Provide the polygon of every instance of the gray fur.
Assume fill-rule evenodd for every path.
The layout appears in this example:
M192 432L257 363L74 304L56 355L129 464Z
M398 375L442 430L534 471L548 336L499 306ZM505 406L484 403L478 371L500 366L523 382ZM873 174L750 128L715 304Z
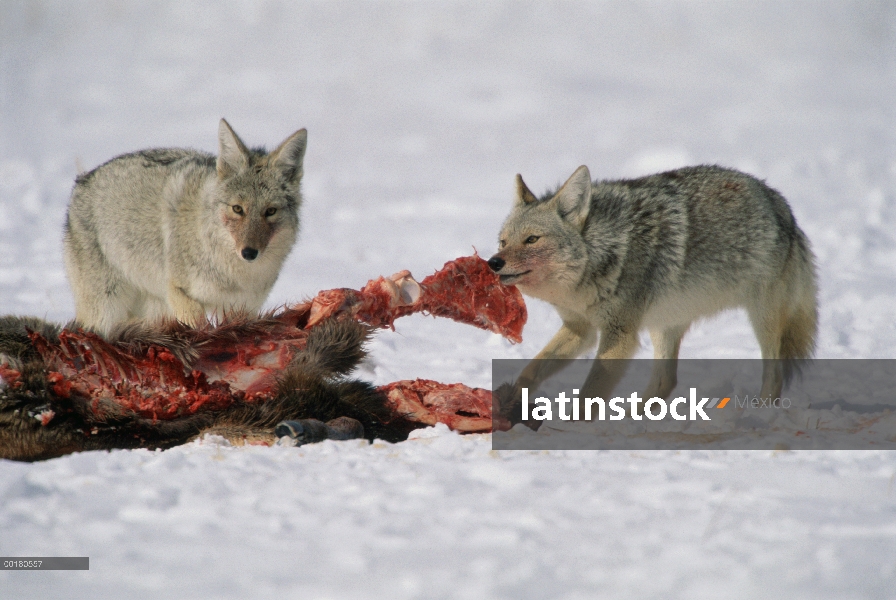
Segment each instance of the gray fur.
M518 175L517 200L500 233L500 250L490 262L506 284L516 284L522 292L553 304L564 322L561 329L536 359L573 359L598 343L598 357L582 392L605 397L615 385L638 346L638 331L649 329L658 363L645 398L666 396L676 385L675 365L682 336L694 321L729 308L746 307L765 360L770 358L761 393L763 397L780 395L783 383L799 362L812 356L817 329L816 282L813 256L807 238L799 228L784 197L761 181L741 172L714 166L689 167L637 179L591 182L587 168L582 165L558 191L536 200ZM533 363L521 376L520 384L537 385L560 366L559 362Z
M188 149L153 149L122 155L77 178L68 212L64 241L66 269L75 295L76 317L80 324L106 336L118 325L133 319L172 317L190 325L202 324L209 312L221 316L227 312L244 310L257 315L297 237L301 199L300 187L307 136L305 129L297 131L269 154L262 149L249 150L223 118L219 128L219 157Z

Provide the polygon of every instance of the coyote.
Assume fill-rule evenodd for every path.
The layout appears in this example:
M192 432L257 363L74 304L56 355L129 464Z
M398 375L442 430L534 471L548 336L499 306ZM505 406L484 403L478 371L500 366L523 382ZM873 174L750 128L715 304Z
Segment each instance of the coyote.
M653 345L655 361L652 377L643 398L667 397L677 384L676 366L681 340L693 321L733 307L745 307L762 351L764 363L761 397L779 397L785 382L813 352L817 330L816 280L813 253L782 195L750 175L717 166L695 166L630 180L592 182L587 166L580 166L556 192L537 198L517 174L517 200L499 235L500 250L488 262L504 284L516 285L524 294L547 301L556 308L564 325L535 359L573 359L594 346L600 333L597 355L581 393L606 398L624 374L627 364L639 345L638 331L648 329ZM524 369L515 385L535 387L562 367L561 360L535 360Z
M76 178L65 226L64 244L66 269L74 292L76 317L79 324L107 337L117 325L134 318L173 317L191 326L205 321L207 313L238 311L258 312L276 280L283 263L296 240L299 224L300 188L307 137L305 128L295 132L270 154L261 149L248 149L224 118L219 124L219 157L189 149L151 149L120 156Z

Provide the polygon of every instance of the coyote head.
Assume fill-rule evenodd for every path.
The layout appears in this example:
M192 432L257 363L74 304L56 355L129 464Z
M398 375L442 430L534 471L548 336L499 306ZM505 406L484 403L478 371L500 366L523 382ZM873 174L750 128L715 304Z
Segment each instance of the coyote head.
M489 259L488 264L500 277L501 282L507 285L516 285L526 294L538 297L551 296L551 288L572 286L580 281L587 262L587 249L582 233L591 205L591 178L587 167L581 165L556 193L544 195L540 200L528 189L521 176L517 175L517 196L515 204L503 226L499 236L499 252Z
M299 188L303 172L303 160L308 134L304 128L294 133L269 154L261 149L249 150L223 118L219 127L219 155L217 161L217 211L226 229L233 237L235 253L249 263L262 255L271 243L276 243L284 257L294 243L298 229L298 211L301 201Z

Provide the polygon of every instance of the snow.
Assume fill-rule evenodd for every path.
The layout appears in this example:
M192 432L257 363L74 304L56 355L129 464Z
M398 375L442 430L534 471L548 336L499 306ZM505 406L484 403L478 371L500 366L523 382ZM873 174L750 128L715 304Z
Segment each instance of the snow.
M540 3L34 2L0 3L0 311L66 321L75 314L61 258L61 228L74 175L123 152L154 146L187 146L215 152L218 119L225 116L247 143L272 147L301 126L309 130L301 237L268 301L272 306L409 268L419 279L474 248L488 257L510 204L517 171L537 193L562 181L584 162L595 177L635 176L685 164L717 163L745 170L764 179L787 197L819 260L822 358L892 358L896 332L896 8L886 2ZM0 556L90 556L91 571L0 572L0 598L270 598L590 598L594 597L743 598L888 598L896 596L896 463L893 452L566 452L492 451L489 436L462 437L437 427L399 445L332 442L300 448L234 448L215 438L164 452L83 453L32 465L0 461ZM532 300L523 344L513 346L489 333L443 320L412 316L377 336L360 376L378 384L417 377L488 387L491 358L531 358L559 326L551 307ZM684 357L758 357L758 348L744 314L732 311L694 327L682 344Z

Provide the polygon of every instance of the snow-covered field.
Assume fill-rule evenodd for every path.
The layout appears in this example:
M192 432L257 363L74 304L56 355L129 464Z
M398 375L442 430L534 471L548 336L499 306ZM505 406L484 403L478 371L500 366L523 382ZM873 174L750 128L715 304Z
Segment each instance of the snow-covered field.
M687 164L716 163L751 171L785 194L814 246L820 272L820 358L894 358L896 323L896 9L891 2L312 3L272 2L11 2L0 2L0 311L66 321L74 313L61 259L61 229L73 176L120 153L151 146L189 146L216 152L217 120L224 115L248 143L274 145L300 126L309 129L302 235L270 298L271 306L407 268L420 277L474 248L487 257L510 204L517 171L536 192L562 181L582 162L598 177L633 176ZM164 452L86 453L31 465L0 461L0 556L90 556L90 571L0 572L1 598L581 598L608 597L708 598L896 598L896 454L889 452L492 452L489 436L460 437L439 427L401 444L326 443L302 448L232 448L214 439ZM414 376L488 387L491 359L534 356L560 323L550 307L533 301L523 343L514 347L491 334L443 320L412 316L377 337L361 376L378 384ZM746 316L734 311L695 327L682 344L685 357L759 357Z

